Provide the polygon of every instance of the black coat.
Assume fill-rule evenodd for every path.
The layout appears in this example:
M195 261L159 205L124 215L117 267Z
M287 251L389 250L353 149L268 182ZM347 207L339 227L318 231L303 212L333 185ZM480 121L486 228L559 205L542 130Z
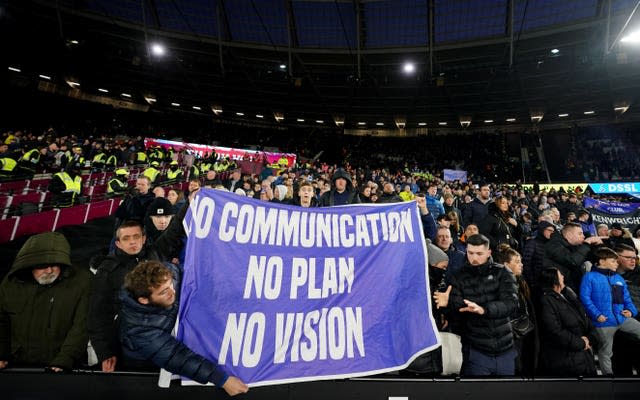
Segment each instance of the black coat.
M93 287L89 307L89 313L87 324L90 340L100 362L113 356L118 356L120 352L120 346L118 340L118 326L116 318L120 309L120 290L124 282L125 275L133 269L139 262L147 260L166 261L172 254L177 245L181 244L184 236L184 230L182 226L182 221L189 205L185 205L179 214L175 216L167 229L158 237L153 245L145 245L139 254L129 255L117 248L115 254L107 256L99 266L93 281Z
M508 244L512 249L519 250L519 244L518 239L522 236L521 228L519 224L515 227L507 222L510 215L503 215L494 203L489 205L487 215L483 218L478 226L479 232L487 237L490 241L490 245L493 251L496 251L499 244Z
M467 263L461 271L451 277L452 289L447 310L452 314L452 319L460 323L459 329L463 342L487 355L499 355L513 348L513 338L510 321L510 316L516 311L518 304L516 281L513 274L501 264L494 263L490 258L487 263L479 266L473 266ZM467 312L459 312L460 308L467 307L463 300L472 301L484 308L486 314L480 315Z
M488 204L482 203L477 197L469 203L467 203L462 211L463 217L462 223L465 228L470 224L474 224L478 225L487 214L488 212Z
M589 259L590 251L590 246L584 243L576 246L570 245L568 241L564 238L562 234L554 234L551 238L545 245L545 251L543 264L545 268L552 267L556 267L561 271L565 278L565 284L571 288L574 292L578 293L582 276L582 264Z
M548 241L541 232L538 232L537 236L533 239L528 240L525 245L522 255L523 269L523 274L524 278L532 290L536 295L539 293L538 286L538 280L541 272L544 268L544 263L545 245Z
M591 323L577 297L573 291L565 289L561 295L552 290L545 289L541 299L540 321L541 345L540 364L541 372L545 374L562 376L595 375L596 371L592 352L584 350L585 344L581 336L587 336L591 345L595 349L596 341L596 333Z

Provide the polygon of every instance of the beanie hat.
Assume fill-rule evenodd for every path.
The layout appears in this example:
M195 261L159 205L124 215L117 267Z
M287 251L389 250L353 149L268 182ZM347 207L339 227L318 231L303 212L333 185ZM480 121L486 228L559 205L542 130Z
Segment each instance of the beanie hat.
M14 262L11 273L18 270L30 268L41 265L50 265L71 266L70 253L70 246L64 235L58 232L48 232L35 235L28 239L19 251Z
M283 201L288 191L287 186L283 185L276 185L276 187L278 190L278 200Z
M556 231L556 226L551 223L547 221L542 221L538 223L537 229L540 233L541 232L550 227L555 229Z
M172 215L174 214L173 207L169 200L162 197L158 197L153 200L149 206L147 212L147 216L161 216Z
M448 261L449 259L448 255L438 247L431 243L427 243L428 255L428 262L430 266L434 266L443 261Z

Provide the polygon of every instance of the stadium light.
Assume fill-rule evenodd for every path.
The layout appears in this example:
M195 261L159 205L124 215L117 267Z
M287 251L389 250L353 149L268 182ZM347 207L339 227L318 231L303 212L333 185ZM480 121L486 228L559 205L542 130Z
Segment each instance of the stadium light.
M106 89L102 88L98 88L98 91L104 93L108 93L110 92Z
M217 116L219 116L223 111L222 107L217 105L211 105L211 109L213 113Z
M516 118L507 118L506 121L509 122L515 122L516 120Z
M446 126L447 124L447 122L439 122L438 125L442 126Z
M8 67L8 70L15 72L19 72L18 73L22 71L18 68L14 67Z
M158 57L165 55L166 51L166 47L159 43L152 43L150 49L151 49L151 53L155 56L160 56Z
M144 98L147 103L151 105L152 105L157 102L156 98L147 96L144 97Z
M171 105L175 107L180 107L181 105L181 104L176 102L172 102Z
M551 50L551 53L553 54L557 54L561 51L559 49L555 48Z
M567 113L562 113L557 115L559 116L557 117L565 118L563 117L567 117L570 115Z
M51 77L46 75L40 74L39 77L46 80L51 80Z
M419 121L418 126L425 126L428 124L425 122L420 122Z
M197 106L192 106L193 109L196 110L200 111L201 109L201 107Z
M413 74L415 71L415 64L411 62L407 62L403 65L403 69L404 73L409 74Z
M584 114L587 115L591 115L595 114L595 111L591 110L587 111L585 111Z
M131 94L125 93L121 93L121 96L126 98L130 98L132 97Z
M640 43L640 30L636 31L634 31L620 39L620 42L625 43L635 44Z
M260 114L256 114L256 118L263 119L264 117L264 115Z

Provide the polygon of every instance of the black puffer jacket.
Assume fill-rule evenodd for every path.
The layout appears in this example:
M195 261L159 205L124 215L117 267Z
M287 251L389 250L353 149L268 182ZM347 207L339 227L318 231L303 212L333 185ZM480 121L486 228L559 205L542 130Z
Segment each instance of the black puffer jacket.
M174 286L176 290L176 298L171 308L164 308L152 305L144 305L137 302L124 289L120 291L120 299L122 303L120 333L123 349L126 355L134 359L149 360L158 366L176 374L187 377L203 384L210 382L220 387L226 382L228 376L222 367L215 362L212 362L197 354L171 335L178 313L181 278L181 271L171 263L164 264L171 270L174 277Z
M497 207L495 203L491 203L488 207L488 214L483 218L478 226L479 232L489 238L491 247L493 251L496 251L499 244L508 244L512 249L519 250L519 245L518 240L522 234L520 225L514 226L507 222L511 215L502 213Z
M500 355L513 347L513 339L510 321L510 315L514 313L518 307L517 288L516 282L512 273L502 265L495 263L490 259L487 263L477 266L465 264L461 271L451 278L452 289L448 306L448 310L456 320L460 320L460 332L463 342L488 355ZM458 312L460 308L466 307L464 300L472 301L484 308L485 314L481 315L465 312Z
M541 347L540 362L543 374L564 376L595 375L596 371L592 352L585 350L585 343L581 337L585 336L589 338L591 346L595 348L596 342L596 332L574 292L566 288L561 295L552 290L545 289L541 301L540 319Z

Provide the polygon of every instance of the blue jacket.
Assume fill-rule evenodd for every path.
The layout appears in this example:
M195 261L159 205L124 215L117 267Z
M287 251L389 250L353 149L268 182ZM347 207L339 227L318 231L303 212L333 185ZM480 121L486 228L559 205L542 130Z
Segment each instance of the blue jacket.
M176 290L176 299L171 308L167 309L151 305L143 305L131 297L125 289L121 291L120 298L122 303L120 329L120 336L124 354L134 359L149 360L160 367L203 384L211 382L220 387L226 382L228 376L221 367L217 365L217 361L212 362L197 354L171 335L172 330L175 324L179 306L179 296L181 271L172 264L164 263L174 274L174 286Z
M437 220L437 218L440 214L444 214L445 212L443 204L436 198L429 195L425 195L427 209L428 209L430 214L433 216L434 220Z
M621 325L627 318L620 313L625 309L630 311L633 316L637 315L637 310L631 299L627 286L623 278L617 273L610 270L593 267L595 268L584 276L581 283L580 294L580 298L588 315L592 321L595 327L613 327ZM597 317L603 315L607 318L605 322L598 322ZM614 303L615 296L617 301Z

